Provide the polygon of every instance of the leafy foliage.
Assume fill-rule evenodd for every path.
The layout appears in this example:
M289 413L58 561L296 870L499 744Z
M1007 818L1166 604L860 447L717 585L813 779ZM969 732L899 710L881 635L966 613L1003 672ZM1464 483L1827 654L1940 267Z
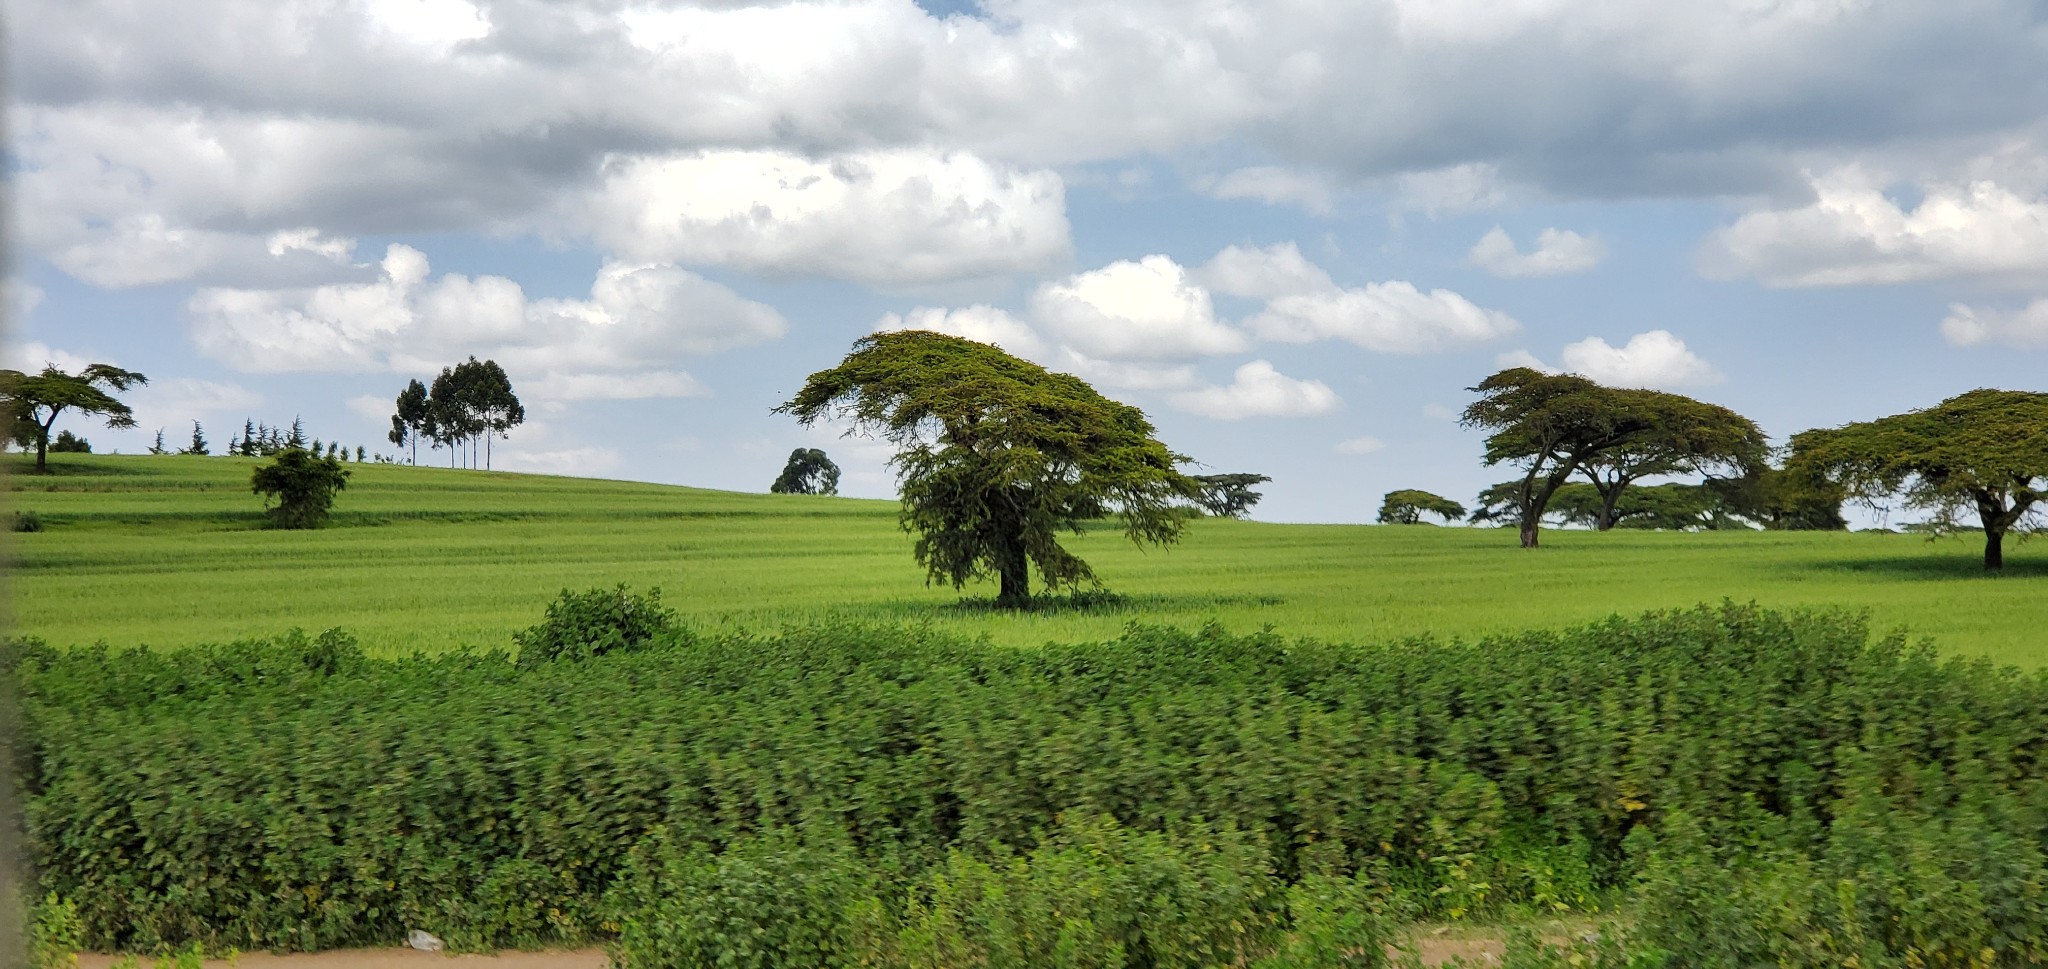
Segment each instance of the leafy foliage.
M1813 473L1812 469L1792 469L1763 466L1739 477L1710 479L1703 485L1719 495L1723 506L1729 514L1748 520L1767 530L1814 531L1840 531L1849 526L1840 509L1849 496L1840 484Z
M797 448L792 451L783 470L769 488L772 494L836 495L840 469L822 450L813 448Z
M839 366L813 374L794 398L775 409L809 425L820 419L846 417L856 430L876 430L900 449L892 461L898 471L903 527L918 536L914 552L931 580L961 587L968 581L993 575L1000 580L999 602L1017 604L1029 599L1029 568L1034 565L1051 589L1095 580L1092 568L1057 542L1059 530L1078 532L1083 522L1115 513L1133 543L1165 545L1177 540L1185 523L1176 504L1196 497L1192 482L1175 467L1184 460L1152 437L1152 427L1139 409L1104 398L1077 377L1054 373L988 345L927 331L907 330L862 337Z
M1734 901L1697 922L1646 918L1635 953L1709 933L1753 938L1773 905L1817 905L1846 877L1887 953L1942 940L1991 946L2001 965L2022 962L2041 921L2040 805L2048 802L2048 677L1935 657L1896 638L1871 642L1860 619L1726 606L1476 643L1418 641L1369 649L1139 627L1113 642L1004 651L909 630L823 626L518 668L503 653L372 659L337 634L165 652L16 645L3 652L28 714L12 755L27 791L27 833L42 890L73 901L87 946L145 951L189 944L298 949L393 943L419 928L467 948L638 939L632 964L683 964L721 939L758 939L756 966L847 938L882 955L932 951L1045 953L1046 939L1108 940L1134 965L1359 965L1388 918L1475 918L1523 906L1580 911L1726 866L1741 884L1708 881L1699 892Z
M418 441L428 422L428 390L418 379L412 379L397 397L387 440L397 447L408 448L408 463L416 463Z
M1799 472L1832 480L1855 497L1873 502L1899 494L1908 506L1934 511L1937 523L1952 528L1957 514L1974 513L1985 536L1984 568L2002 568L2003 539L2009 531L2025 536L2031 530L2030 515L2048 487L2048 393L1979 389L1946 400L1934 407L1831 429L1810 430L1793 436L1790 465Z
M401 393L392 436L397 436L401 422L408 428L414 427L437 446L450 447L452 467L458 458L458 451L467 450L468 466L476 466L476 443L484 443L483 465L488 469L490 439L505 436L510 428L524 422L524 410L504 370L493 360L478 361L473 355L465 361L440 372L428 390L417 426L409 422L420 402L413 396L416 380Z
M1252 488L1272 480L1269 476L1247 473L1231 473L1227 474L1191 476L1196 490L1195 503L1211 516L1242 518L1263 496Z
M59 432L49 444L48 451L55 453L92 453L92 449L88 440L74 434L68 430Z
M684 633L673 611L662 607L660 589L651 589L645 596L630 592L623 583L613 589L595 588L579 593L565 589L547 608L544 621L514 635L520 667L529 667L562 660L580 660L615 652L625 652L647 647L650 643L674 641Z
M144 375L105 364L90 364L75 376L50 365L35 376L12 370L0 370L0 415L8 424L8 438L24 446L34 444L37 454L36 471L47 471L47 452L52 449L51 430L58 417L67 411L103 417L108 428L134 428L133 409L112 395L148 382ZM60 443L76 442L75 451L84 452L91 450L81 438L60 436Z
M1447 523L1465 518L1467 510L1455 501L1422 490L1405 489L1386 493L1376 521L1383 524L1400 524L1409 525L1421 523L1422 514L1441 516Z
M265 498L266 513L274 527L290 529L314 528L323 522L329 514L336 494L345 488L351 472L342 468L337 458L317 456L300 448L287 448L277 454L271 464L257 467L252 474L252 492Z
M1603 500L1596 527L1612 527L1614 507L1630 483L1647 476L1720 470L1741 474L1764 463L1768 445L1754 423L1727 409L1667 392L1608 388L1572 374L1544 374L1529 368L1513 368L1494 374L1471 389L1482 396L1462 414L1463 426L1492 431L1486 441L1485 464L1516 464L1526 472L1509 494L1525 548L1538 544L1538 529L1553 497L1574 474L1585 474Z

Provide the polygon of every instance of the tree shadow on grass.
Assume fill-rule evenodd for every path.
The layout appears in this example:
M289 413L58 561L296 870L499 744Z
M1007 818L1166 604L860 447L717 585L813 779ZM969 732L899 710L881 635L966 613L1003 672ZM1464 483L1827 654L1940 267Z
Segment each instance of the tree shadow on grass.
M50 457L45 471L34 471L33 454L25 456L9 455L0 461L0 469L18 490L22 490L21 486L32 486L36 483L69 477L111 477L163 475L162 469L110 462L74 463L55 456Z
M1983 568L1981 554L1928 554L1906 557L1835 559L1801 564L1793 567L1800 572L1818 570L1903 580L1978 579L2010 579L2021 580L2048 577L2048 559L2027 558L2015 559L2009 555L2002 569L1988 571Z
M1268 595L1234 595L1188 596L1157 594L1124 595L1106 590L1082 590L1067 594L1034 596L1026 606L1017 609L999 605L992 597L970 597L948 602L889 600L873 604L873 610L907 618L1025 615L1141 615L1165 612L1194 612L1222 607L1267 607L1284 605L1285 597Z

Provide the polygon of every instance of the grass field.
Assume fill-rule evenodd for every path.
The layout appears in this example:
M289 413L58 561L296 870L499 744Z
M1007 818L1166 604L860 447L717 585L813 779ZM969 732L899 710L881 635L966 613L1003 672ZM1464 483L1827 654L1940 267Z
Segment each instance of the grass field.
M331 526L315 532L264 531L247 483L253 459L55 455L51 476L29 475L18 455L6 458L9 511L32 511L48 524L43 532L7 536L14 629L55 642L178 645L340 626L382 653L508 643L562 587L661 586L667 601L695 625L765 629L829 619L925 623L1017 646L1108 637L1132 621L1192 627L1215 621L1229 629L1367 642L1414 635L1473 636L1730 598L1772 606L1827 605L1869 610L1878 627L1934 637L1944 649L2037 668L2048 661L2048 554L2032 546L2009 551L2005 575L1982 575L1975 542L1880 534L1547 532L1543 550L1520 551L1511 531L1454 528L1290 525L1202 520L1172 550L1136 550L1111 529L1081 536L1072 545L1128 603L1113 609L1006 615L960 605L962 593L926 586L890 502L742 494L625 482L358 464Z

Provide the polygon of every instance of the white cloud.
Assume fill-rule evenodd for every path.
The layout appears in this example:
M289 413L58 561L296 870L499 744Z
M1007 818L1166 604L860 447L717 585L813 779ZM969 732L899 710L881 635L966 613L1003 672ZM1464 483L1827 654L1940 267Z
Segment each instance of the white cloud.
M1438 169L1400 174L1394 208L1398 211L1419 211L1433 218L1442 215L1453 215L1493 208L1505 201L1508 193L1495 163L1463 163Z
M1285 295L1328 291L1336 288L1328 274L1302 256L1296 244L1290 242L1261 248L1230 246L1222 250L1195 273L1195 278L1214 291L1236 296L1268 299Z
M1246 324L1263 339L1288 342L1342 339L1372 351L1391 353L1428 353L1493 340L1519 331L1519 323L1505 313L1480 308L1459 294L1442 288L1424 292L1406 281L1389 281L1348 289L1277 297Z
M344 402L350 411L373 422L386 422L395 412L395 395L388 397L371 394L353 396Z
M1713 278L1754 277L1772 286L1795 287L1902 283L1982 275L2034 280L2048 268L2048 197L2025 196L1989 180L1965 185L1928 185L1920 202L1909 211L1858 170L1848 169L1812 180L1814 202L1799 208L1753 212L1710 234L1699 254L1700 271Z
M1497 226L1479 240L1468 253L1468 260L1496 277L1515 278L1551 276L1583 272L1597 266L1607 255L1606 245L1596 237L1582 236L1573 231L1547 228L1539 232L1535 250L1525 254L1519 251L1505 230Z
M1212 386L1177 394L1171 399L1178 408L1213 418L1231 420L1252 417L1293 417L1319 415L1333 410L1341 403L1334 391L1321 381L1293 379L1278 372L1267 360L1254 360L1238 368L1230 385Z
M1044 363L1048 348L1042 338L1027 325L1004 310L984 304L976 304L967 307L951 309L918 307L903 315L888 313L874 325L875 332L912 329L933 331L997 346L1012 354Z
M426 373L470 353L495 358L515 377L530 380L539 398L553 391L574 400L597 396L671 396L699 392L693 380L671 369L677 360L777 338L788 328L780 314L692 273L670 266L609 263L600 269L588 299L527 299L517 283L501 277L446 274L432 280L426 255L409 246L390 245L375 281L286 290L201 289L186 303L195 341L206 355L248 372L363 371ZM592 374L604 374L614 385L601 394Z
M94 363L112 363L105 359L92 359L36 341L20 342L6 341L4 347L0 347L0 360L4 360L7 368L27 372L39 372L50 365L65 372L76 374L85 367Z
M1275 205L1294 206L1314 215L1326 217L1334 213L1334 191L1325 178L1296 170L1274 166L1259 166L1238 169L1216 178L1199 180L1192 186L1203 194L1216 199L1254 199Z
M536 398L559 401L594 400L630 400L711 396L711 391L689 374L675 371L655 371L635 374L590 373L548 374L535 382L533 392Z
M586 204L589 232L605 247L633 260L724 265L773 274L813 274L883 285L921 284L1042 269L1065 259L1070 245L1060 176L1047 170L1025 171L989 163L968 154L900 150L855 153L816 161L788 152L720 151L658 157L620 157L607 160L603 182Z
M2034 300L2017 311L1980 310L1964 304L1952 304L1948 316L1941 321L1940 330L1949 343L1959 346L1994 344L2027 348L2048 346L2048 298Z
M40 306L46 295L42 288L17 277L9 277L4 281L5 295L5 305L8 312L7 322L17 324L24 320Z
M1367 436L1362 436L1345 440L1334 445L1333 449L1336 453L1351 455L1363 455L1375 453L1384 449L1384 443L1375 437Z
M1039 287L1031 299L1033 318L1063 343L1091 356L1122 359L1165 359L1237 352L1250 346L1245 334L1216 320L1210 293L1190 279L1186 270L1166 256L1150 255L1135 262L1123 261Z
M158 379L134 391L131 401L138 427L151 430L163 427L169 444L180 447L189 442L190 425L195 421L216 423L215 433L209 435L216 447L225 446L227 426L218 422L217 418L240 418L253 414L264 401L260 395L240 385L192 378Z
M266 244L266 250L272 257L283 257L287 252L300 251L311 253L339 263L345 263L353 258L356 244L354 239L329 237L316 228L300 227L271 233Z
M1459 412L1454 408L1436 403L1429 403L1422 407L1422 415L1430 420L1445 421L1451 421L1458 418Z
M1674 334L1660 329L1634 335L1621 347L1616 348L1597 336L1566 345L1561 352L1562 367L1552 367L1524 349L1501 354L1496 361L1502 367L1526 367L1549 373L1572 372L1606 386L1673 390L1717 384L1725 378Z

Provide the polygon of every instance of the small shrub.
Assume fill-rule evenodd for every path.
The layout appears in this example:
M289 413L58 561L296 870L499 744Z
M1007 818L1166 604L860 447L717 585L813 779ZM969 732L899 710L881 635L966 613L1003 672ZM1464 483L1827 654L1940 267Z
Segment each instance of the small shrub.
M336 494L344 488L351 472L342 468L339 461L331 457L320 457L300 448L287 448L277 454L272 464L256 468L252 475L252 491L265 498L266 512L274 527L290 529L315 528L327 518Z
M12 525L12 531L19 533L30 533L43 531L45 526L43 520L33 512L24 511L16 513Z
M29 929L30 965L35 969L71 969L78 964L77 953L84 948L84 931L75 904L52 893L33 907Z
M518 648L518 666L527 668L560 660L581 660L612 652L633 651L660 639L671 637L681 631L673 610L662 608L660 588L650 589L645 596L630 592L623 583L612 589L595 588L579 593L564 589L548 607L543 622L513 635Z

